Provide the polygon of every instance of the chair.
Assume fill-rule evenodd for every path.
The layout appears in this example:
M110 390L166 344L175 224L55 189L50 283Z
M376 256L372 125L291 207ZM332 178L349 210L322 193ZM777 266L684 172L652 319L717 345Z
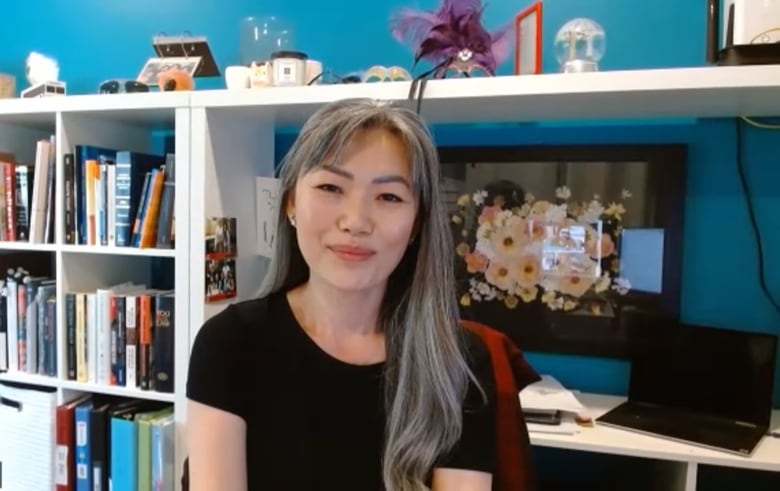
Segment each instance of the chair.
M461 320L462 325L479 336L488 347L493 365L497 396L496 404L497 468L493 481L493 491L534 491L538 488L535 467L532 456L530 440L519 399L519 392L528 385L541 379L538 373L528 364L519 348L504 334L486 325L470 320Z

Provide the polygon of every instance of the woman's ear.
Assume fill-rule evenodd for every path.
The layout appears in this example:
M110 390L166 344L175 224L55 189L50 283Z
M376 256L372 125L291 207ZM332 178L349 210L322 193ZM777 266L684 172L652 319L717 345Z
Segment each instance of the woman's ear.
M284 206L285 214L288 220L292 220L295 214L294 197L294 193L291 189L287 194L284 199Z

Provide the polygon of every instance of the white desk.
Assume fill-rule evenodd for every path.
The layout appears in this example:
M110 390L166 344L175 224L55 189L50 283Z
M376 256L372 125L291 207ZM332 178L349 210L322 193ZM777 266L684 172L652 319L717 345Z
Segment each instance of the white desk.
M529 432L531 444L539 446L650 459L664 465L666 472L660 488L671 491L696 491L698 464L769 471L780 472L780 438L766 437L759 444L752 456L744 457L630 431L603 426L597 423L591 428L583 427L577 435L567 435ZM577 396L588 409L587 413L594 419L624 401L624 397L582 393ZM773 413L771 429L780 428L780 411L776 409Z

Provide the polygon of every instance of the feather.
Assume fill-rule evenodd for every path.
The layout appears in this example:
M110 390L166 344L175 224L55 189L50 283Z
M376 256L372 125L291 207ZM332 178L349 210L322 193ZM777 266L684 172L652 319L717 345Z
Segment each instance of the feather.
M390 29L393 36L397 41L406 44L417 45L423 41L428 35L433 27L440 23L441 19L434 13L414 10L407 8L402 8L390 22Z
M390 21L390 31L397 41L414 47L414 64L423 59L436 63L455 59L460 52L466 50L472 53L475 61L484 67L489 73L494 74L497 63L507 58L511 47L509 28L504 28L492 34L486 30L482 23L483 6L481 0L444 0L436 11L422 11L409 8L401 8Z
M492 43L491 50L496 63L496 64L500 64L509 58L512 50L513 36L513 25L510 23L491 34Z

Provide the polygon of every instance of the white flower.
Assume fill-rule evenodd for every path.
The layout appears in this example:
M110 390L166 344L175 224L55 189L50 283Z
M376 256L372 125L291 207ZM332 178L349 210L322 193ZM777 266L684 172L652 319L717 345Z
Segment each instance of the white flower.
M594 199L588 205L587 209L577 218L580 223L593 223L598 221L601 217L605 210L603 205L598 201Z
M530 193L526 193L524 197L524 201L527 203L531 203L531 202L535 201L535 199L534 195L529 192Z
M491 244L491 241L487 238L482 238L480 237L477 241L475 245L474 250L482 254L490 260L496 260L497 256Z
M479 190L472 194L472 201L473 201L475 205L480 206L484 203L484 201L487 196L487 191L483 190Z
M558 199L567 200L571 197L571 190L566 186L562 186L557 188L556 188L555 192L556 196Z
M614 281L612 285L612 289L622 295L626 294L630 291L631 287L630 281L626 278L622 277L614 278Z
M480 282L477 287L478 294L479 293L483 295L488 295L492 292L490 291L492 290L490 285L484 282Z
M567 215L567 205L568 204L564 203L559 205L554 205L549 208L545 214L545 218L546 222L551 223L558 223L562 222L566 219Z
M626 189L623 189L621 193L622 199L628 199L632 197L632 192Z

